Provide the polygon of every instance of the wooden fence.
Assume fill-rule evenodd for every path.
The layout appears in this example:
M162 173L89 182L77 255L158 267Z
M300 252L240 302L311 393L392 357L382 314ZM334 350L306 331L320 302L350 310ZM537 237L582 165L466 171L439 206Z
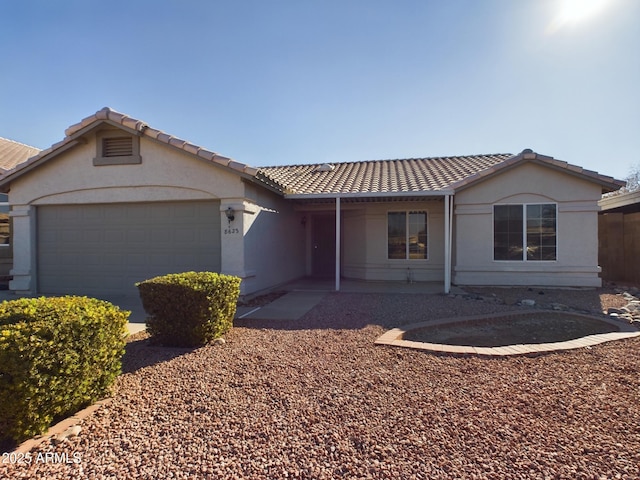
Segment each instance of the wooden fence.
M626 282L640 284L640 212L630 213L607 212L599 214L599 263L602 268L602 278L607 281Z

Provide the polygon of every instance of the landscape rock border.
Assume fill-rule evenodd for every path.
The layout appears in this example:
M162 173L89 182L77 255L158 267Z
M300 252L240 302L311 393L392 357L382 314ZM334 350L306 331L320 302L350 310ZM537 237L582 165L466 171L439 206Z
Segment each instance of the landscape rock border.
M99 401L77 412L73 415L51 426L46 433L26 440L16 447L14 453L26 453L37 447L44 442L51 440L57 444L62 443L69 438L79 435L82 429L81 425L82 421L104 406L109 404L112 400L111 397Z
M617 293L621 295L627 302L626 306L619 308L608 308L605 313L611 317L616 318L623 319L631 323L640 324L640 299L639 297L640 293L639 289L635 287L631 288L623 287L615 289Z

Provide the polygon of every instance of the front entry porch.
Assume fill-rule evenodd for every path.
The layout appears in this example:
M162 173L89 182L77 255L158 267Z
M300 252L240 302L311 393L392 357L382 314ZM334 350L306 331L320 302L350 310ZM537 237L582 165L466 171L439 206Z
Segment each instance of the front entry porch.
M413 283L394 281L371 281L348 279L341 279L340 284L340 292L347 293L366 293L383 294L387 293L404 294L419 294L426 295L441 294L445 293L443 283L441 282L413 282ZM335 281L332 279L326 279L311 277L307 277L290 282L284 285L277 290L308 292L330 292L335 291ZM464 290L452 284L448 293L455 294L465 294Z
M391 195L372 197L335 196L309 199L295 199L298 203L296 210L300 213L305 230L306 256L305 274L323 281L323 285L329 285L328 279L333 278L331 291L344 291L344 282L351 280L379 283L389 282L390 285L440 283L439 291L449 293L451 289L453 210L453 196L445 193L437 195L413 196Z

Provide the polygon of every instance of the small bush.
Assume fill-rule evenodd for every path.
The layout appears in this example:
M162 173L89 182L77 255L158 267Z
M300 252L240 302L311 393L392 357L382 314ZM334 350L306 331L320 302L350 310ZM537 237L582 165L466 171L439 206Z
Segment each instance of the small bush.
M232 326L240 290L241 278L210 272L186 272L156 277L136 284L139 290L143 306L149 316L146 321L147 330L154 340L161 344L168 346L194 347L201 346L226 333Z
M121 370L121 359L124 352L127 319L130 313L104 301L85 297L26 298L2 302L0 308L0 439L9 438L16 442L44 432L53 420L72 414L106 395Z

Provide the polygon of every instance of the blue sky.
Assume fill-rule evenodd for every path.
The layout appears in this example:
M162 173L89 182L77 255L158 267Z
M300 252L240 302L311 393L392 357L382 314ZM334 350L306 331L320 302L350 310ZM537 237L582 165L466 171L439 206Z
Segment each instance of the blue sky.
M298 0L172 1L0 0L0 135L43 149L64 138L64 129L107 105L164 131L253 166L491 153L517 153L526 148L621 179L640 161L640 2L636 0L611 0L590 17L574 22L557 21L563 0Z

